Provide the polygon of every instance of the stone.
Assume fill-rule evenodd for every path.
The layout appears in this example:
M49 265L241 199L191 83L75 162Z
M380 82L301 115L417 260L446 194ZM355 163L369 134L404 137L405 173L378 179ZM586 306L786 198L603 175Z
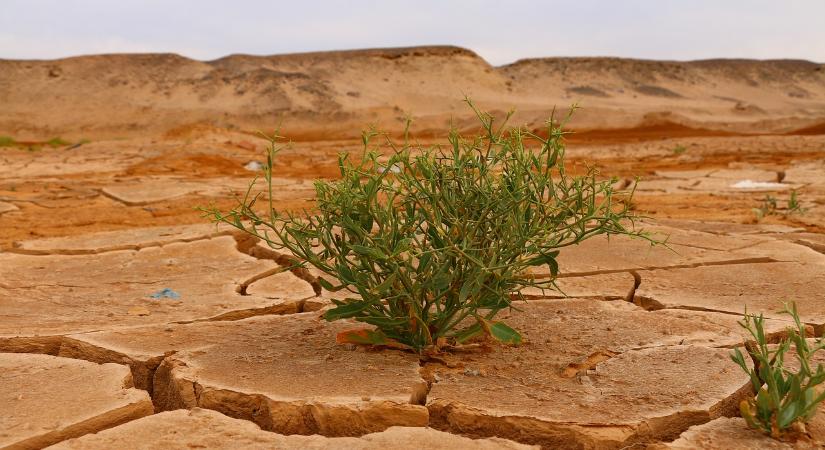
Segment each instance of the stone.
M97 361L115 361L131 366L139 385L152 390L156 406L163 410L198 407L213 409L233 417L251 420L267 430L288 434L358 435L382 430L395 425L424 427L427 423L427 411L423 404L427 386L419 374L419 358L414 354L397 351L350 351L335 342L337 332L361 326L347 322L327 322L318 318L316 312L279 316L263 316L230 322L208 322L135 328L70 336L61 348L62 355Z
M237 290L246 280L278 266L273 262L260 260L238 252L232 237L222 236L188 243L176 243L134 251L115 251L98 254L70 256L64 255L37 256L0 253L0 349L19 351L9 348L11 338L58 335L152 324L187 321L236 319L258 314L278 314L300 312L304 299L314 295L311 285L287 272L277 275L280 285L278 290L271 290L266 297L240 294ZM180 295L179 299L162 298L154 299L148 296L165 288L172 289ZM134 314L129 312L133 307L148 310L148 314Z
M127 367L115 364L97 364L89 362L46 355L0 353L0 423L0 447L14 449L41 448L68 439L95 432L152 414L153 406L147 392L133 388L131 375Z
M152 449L180 449L203 448L232 450L240 448L249 449L298 449L335 450L344 448L353 450L416 449L422 448L444 450L460 448L470 448L486 450L526 450L532 447L497 438L476 440L422 427L392 427L384 431L365 435L359 438L351 437L337 437L284 435L263 431L252 422L230 418L214 411L198 408L190 410L179 410L164 412L97 433L62 442L49 450L107 450L117 448Z
M150 247L158 247L172 243L189 242L229 234L229 230L224 227L219 227L213 224L199 224L193 225L154 227L92 233L73 236L49 238L18 242L12 252L17 253L36 255L70 255L93 254L119 250L138 250Z

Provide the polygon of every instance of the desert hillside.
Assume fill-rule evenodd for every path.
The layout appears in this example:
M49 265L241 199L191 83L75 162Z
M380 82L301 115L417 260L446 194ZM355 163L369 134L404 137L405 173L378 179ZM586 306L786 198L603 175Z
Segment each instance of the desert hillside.
M376 124L387 130L397 130L405 114L416 116L418 132L442 128L452 120L460 126L470 117L460 100L465 93L489 110L517 109L516 122L539 125L554 107L565 109L575 102L582 107L571 127L578 130L626 128L647 129L676 128L698 136L710 129L727 133L784 133L818 129L825 120L825 65L799 60L711 60L684 62L599 58L549 58L522 60L496 68L471 51L456 47L418 47L263 56L233 55L211 61L199 61L172 54L123 54L84 56L50 61L0 60L0 135L32 140L58 137L101 139L163 133L202 124L239 130L268 129L278 126L293 139L316 140L354 137L365 124Z

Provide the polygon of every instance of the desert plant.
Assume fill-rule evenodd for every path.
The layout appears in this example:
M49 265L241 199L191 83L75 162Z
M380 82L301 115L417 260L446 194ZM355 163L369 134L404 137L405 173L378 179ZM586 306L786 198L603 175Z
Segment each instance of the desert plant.
M59 137L55 137L45 142L45 144L51 147L58 147L71 145L71 142L69 142Z
M760 220L767 216L771 215L775 215L778 207L777 199L771 195L767 194L763 200L759 207L753 209L753 211L756 216L757 220Z
M679 144L672 148L671 152L675 155L679 155L683 154L687 151L687 147L683 145Z
M798 193L797 190L792 190L788 201L787 210L787 214L791 214L795 213L804 214L806 211L806 209L802 207L798 197Z
M753 368L749 367L742 352L737 347L731 355L732 359L749 375L752 386L756 395L740 402L740 413L750 427L757 429L775 438L781 438L787 435L789 429L804 430L804 423L811 419L816 411L817 405L825 399L825 392L817 392L816 387L825 380L825 366L818 364L816 370L812 368L812 355L825 347L822 337L812 343L807 340L805 325L801 323L795 303L790 306L786 304L781 312L791 316L794 322L794 328L787 329L787 336L776 345L769 345L764 329L764 319L762 315L757 316L746 314L740 325L750 333L754 340L746 346L753 363ZM785 356L791 348L794 344L795 353L799 366L798 371L791 370L785 366Z
M402 144L373 131L363 134L363 154L358 161L343 153L339 158L340 180L315 182L317 213L296 214L274 210L272 190L273 159L280 148L277 137L271 137L263 175L266 181L268 202L262 215L253 208L260 197L251 195L251 188L235 209L224 214L215 208L205 209L208 216L264 239L273 249L285 249L323 274L319 281L326 290L347 290L354 297L335 301L335 306L323 315L328 321L349 318L377 327L339 335L339 342L400 346L420 351L463 343L484 334L504 343L520 344L521 335L494 317L515 299L522 299L521 289L528 286L553 288L559 251L595 235L627 234L650 239L644 232L631 230L634 217L628 208L629 202L615 197L609 180L602 180L593 168L581 176L570 176L565 169L562 124L552 118L546 123L547 139L520 127L494 126L494 118L468 103L481 122L482 134L468 138L451 129L447 145L424 148L411 144L406 131ZM550 278L531 277L527 269L546 265ZM372 145L378 136L383 144Z

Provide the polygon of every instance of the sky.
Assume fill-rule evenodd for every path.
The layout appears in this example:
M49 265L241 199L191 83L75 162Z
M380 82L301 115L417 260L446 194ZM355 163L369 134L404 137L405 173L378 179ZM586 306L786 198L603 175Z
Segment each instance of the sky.
M0 0L0 59L48 59L96 53L172 52L204 61L235 53L260 55L346 49L430 45L455 45L472 49L492 64L499 65L530 57L555 56L608 56L676 60L716 58L793 58L825 62L825 0L568 0L564 1L488 0L322 1L312 0L271 1L255 0Z

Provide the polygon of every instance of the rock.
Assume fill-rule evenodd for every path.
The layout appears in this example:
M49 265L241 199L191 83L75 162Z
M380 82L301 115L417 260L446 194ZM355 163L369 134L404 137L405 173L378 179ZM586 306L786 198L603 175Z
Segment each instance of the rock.
M213 409L234 417L252 420L264 429L289 434L359 435L382 430L394 425L423 426L427 425L427 409L422 405L428 387L419 374L419 358L414 354L391 350L357 352L349 351L334 341L337 333L354 326L350 322L324 322L312 313L281 316L264 316L230 322L207 322L171 325L172 331L165 331L166 325L75 335L67 339L60 352L64 355L96 361L117 361L131 366L139 385L152 390L156 405L163 410L198 407Z
M85 234L74 236L40 239L18 242L12 252L35 255L70 255L93 254L119 250L137 250L145 248L162 246L172 243L189 242L229 234L229 230L224 227L219 227L213 224L199 224L195 225L171 226L132 229L125 231L110 231Z
M470 448L486 450L527 449L532 447L497 438L475 440L438 431L430 428L408 427L393 427L381 432L369 434L359 438L349 437L300 436L294 435L289 436L263 431L251 422L231 418L210 410L195 408L191 410L179 410L164 412L97 433L62 442L49 449L54 450L106 450L118 448L151 449L180 449L203 448L232 450L240 448L249 449L300 449L335 450L344 448L355 450L383 450L387 448L406 449L443 449Z
M260 273L278 266L270 261L259 260L236 251L233 237L223 236L211 239L146 248L140 251L115 251L99 254L71 256L37 256L0 253L0 311L0 349L15 351L10 345L11 338L58 335L130 326L197 320L229 320L260 314L277 314L300 312L303 299L315 295L310 284L286 272L275 275L267 296L242 295L236 291L239 285ZM164 288L173 289L180 294L181 300L151 299L149 295Z
M114 364L99 365L94 363L45 355L17 354L0 353L0 423L0 447L21 449L40 448L68 439L109 428L153 413L153 405L147 393L133 388L131 376L127 367Z
M463 353L445 358L443 363L427 363L425 370L438 369L440 381L432 385L428 398L431 427L475 437L496 436L551 448L611 448L675 437L690 426L737 411L739 401L748 391L748 378L729 358L729 350L712 346L741 344L747 336L735 323L735 318L691 312L646 312L624 301L536 300L517 307L522 311L502 314L503 321L522 333L526 343L519 347L493 346L489 352ZM485 371L485 377L464 375L466 369ZM781 324L771 324L772 330L781 330Z

